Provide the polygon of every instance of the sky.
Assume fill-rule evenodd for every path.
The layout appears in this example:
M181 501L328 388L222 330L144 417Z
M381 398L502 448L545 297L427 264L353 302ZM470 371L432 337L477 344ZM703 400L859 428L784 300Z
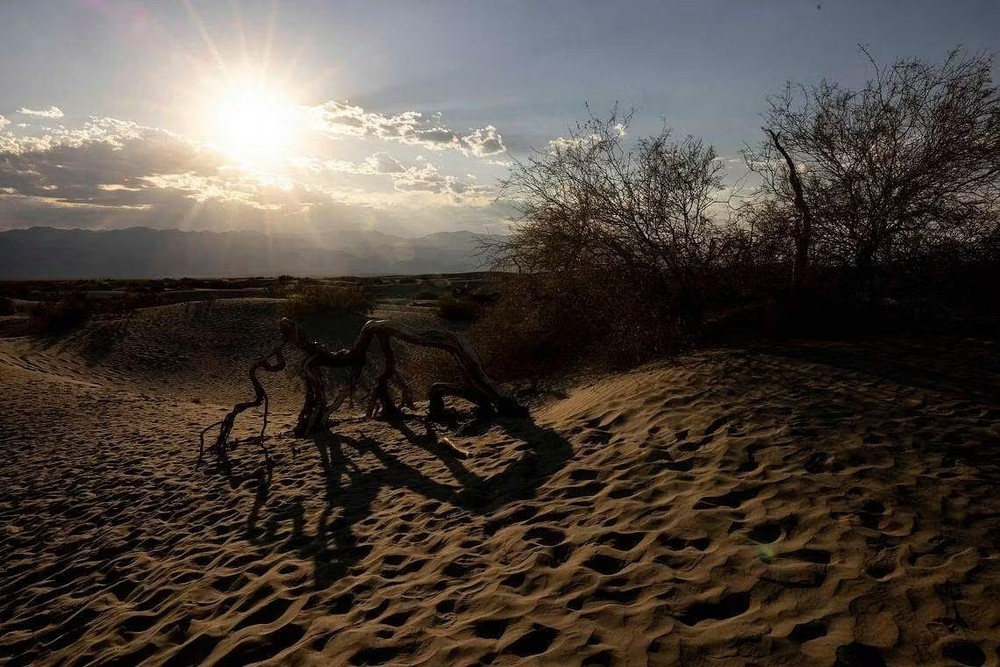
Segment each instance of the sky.
M768 95L781 92L786 82L813 83L825 78L859 86L871 72L859 44L880 61L911 57L940 62L952 47L1000 52L1000 0L676 0L601 2L590 0L280 0L0 0L0 230L40 225L100 229L142 226L191 230L335 233L348 228L414 236L441 231L499 232L512 211L496 194L511 161L547 147L592 109L599 114L616 103L636 110L627 137L655 133L665 122L680 137L692 133L715 145L733 181L741 174L740 147L760 139L760 115Z

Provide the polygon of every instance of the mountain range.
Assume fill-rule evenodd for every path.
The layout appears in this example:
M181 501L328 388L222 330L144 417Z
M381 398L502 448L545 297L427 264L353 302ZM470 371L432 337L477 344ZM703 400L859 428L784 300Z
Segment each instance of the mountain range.
M411 238L391 235L376 231L353 230L314 235L298 234L269 234L258 232L211 232L151 229L142 227L100 231L43 227L0 232L0 280L103 278L224 277L289 275L316 276L445 273L470 271L482 268L484 262L479 250L485 236L468 231L442 232Z

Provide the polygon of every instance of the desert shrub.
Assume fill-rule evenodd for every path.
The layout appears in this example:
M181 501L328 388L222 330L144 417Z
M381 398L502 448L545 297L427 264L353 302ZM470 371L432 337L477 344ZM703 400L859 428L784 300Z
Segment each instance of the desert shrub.
M93 309L85 293L81 292L75 292L61 300L53 300L40 302L31 312L31 318L34 329L40 334L55 334L62 333L81 326L87 322L93 315Z
M11 315L15 314L16 310L13 300L7 297L0 297L0 316L7 315Z
M351 314L367 315L375 308L375 299L367 290L354 286L324 286L312 285L303 288L288 298L283 310L285 316L294 319Z
M426 289L417 292L413 295L413 299L418 300L435 300L439 298L438 293L432 290Z
M288 298L291 290L290 286L285 283L279 283L277 284L269 285L265 290L265 296L269 298L277 298L281 299Z
M680 331L676 320L668 308L650 308L654 296L636 290L631 284L595 271L578 271L571 273L523 275L510 277L503 285L496 302L483 308L481 315L470 329L469 336L488 368L502 381L538 380L585 368L619 368L631 366L675 349L680 343Z
M438 298L437 315L443 319L453 321L472 321L477 317L481 305L471 298L466 296L460 296L446 295Z
M728 229L711 213L722 201L722 166L713 147L692 136L675 142L667 128L653 136L633 139L625 130L632 116L613 109L608 118L593 117L571 130L570 135L521 161L516 161L501 188L520 215L509 236L492 239L485 250L495 261L495 268L535 275L533 291L553 314L552 325L573 339L570 357L595 352L624 360L646 356L648 350L663 349L663 341L676 341L696 333L702 321L707 299L705 277L720 268ZM492 317L501 317L505 311L501 306Z

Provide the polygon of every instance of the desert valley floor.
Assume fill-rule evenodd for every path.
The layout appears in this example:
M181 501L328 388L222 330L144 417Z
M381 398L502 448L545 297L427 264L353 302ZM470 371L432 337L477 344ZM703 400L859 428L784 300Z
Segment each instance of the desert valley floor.
M197 466L198 433L251 393L245 371L275 340L276 302L250 299L143 309L110 337L99 322L60 341L11 336L0 341L0 665L388 664L397 665L1000 665L1000 348L990 341L958 337L873 338L839 343L806 342L701 352L586 384L534 407L532 421L500 421L481 433L436 431L473 454L461 460L439 446L418 416L396 424L361 419L359 409L343 409L323 436L298 440L287 434L299 405L292 377L264 378L273 391L270 482L259 446L247 443L234 451L228 474L210 457ZM242 437L260 427L249 412L239 421Z

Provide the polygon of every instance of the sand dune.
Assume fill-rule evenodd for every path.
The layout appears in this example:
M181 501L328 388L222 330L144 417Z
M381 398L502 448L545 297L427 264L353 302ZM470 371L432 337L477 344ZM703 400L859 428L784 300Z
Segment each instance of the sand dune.
M1000 370L996 344L957 338L891 339L704 352L579 387L568 398L537 407L533 422L499 422L481 433L429 431L417 417L397 424L365 420L346 410L328 434L307 440L286 435L296 409L293 377L277 377L269 485L257 447L237 448L229 474L210 463L196 468L197 434L246 394L245 367L273 339L273 303L249 300L217 305L211 314L186 304L145 311L112 341L84 333L54 345L26 339L0 339L0 665L387 664L400 665L547 664L614 665L1000 665L1000 457ZM474 455L460 460L435 441L445 437Z

